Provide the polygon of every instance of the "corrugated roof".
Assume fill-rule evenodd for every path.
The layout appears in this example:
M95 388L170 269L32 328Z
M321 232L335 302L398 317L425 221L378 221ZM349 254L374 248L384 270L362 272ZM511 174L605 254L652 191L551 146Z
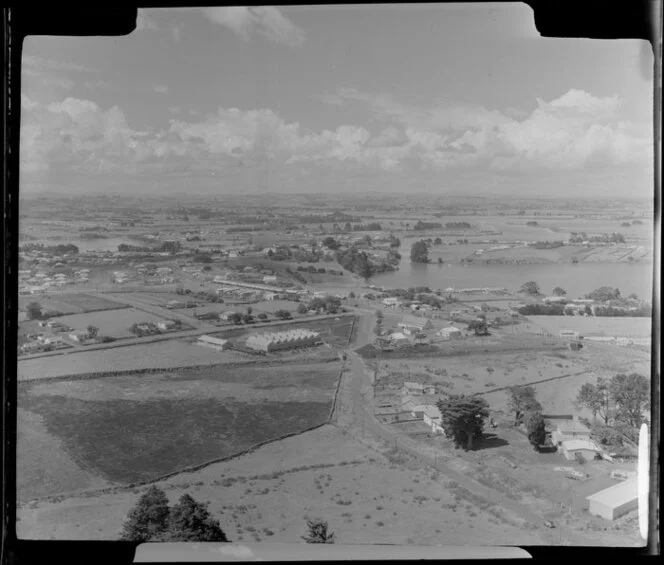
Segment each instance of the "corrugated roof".
M618 507L635 499L638 497L637 482L638 478L635 476L608 488L586 497L586 499L595 501L615 507Z
M589 428L582 423L576 420L567 420L560 423L557 427L558 431L562 433L583 432L590 432Z

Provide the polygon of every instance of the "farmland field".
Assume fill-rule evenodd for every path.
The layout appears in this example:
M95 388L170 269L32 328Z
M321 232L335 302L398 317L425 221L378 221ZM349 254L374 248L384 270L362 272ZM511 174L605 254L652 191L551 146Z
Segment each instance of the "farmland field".
M150 479L189 466L237 453L261 442L323 423L327 420L339 375L339 363L318 365L301 364L257 367L209 367L147 375L133 375L61 382L21 383L18 393L18 405L23 412L37 416L50 437L61 443L63 451L83 470L111 483L127 483ZM44 477L40 476L32 483L24 483L20 498L29 498L44 490ZM49 476L47 466L43 468L52 494L59 492L67 477ZM19 447L27 455L18 462L18 474L29 470L21 467L35 459L28 444L24 443ZM33 426L27 417L22 430L23 437L29 437Z
M643 317L619 317L565 316L528 316L528 320L537 325L556 335L562 330L569 330L578 331L582 335L601 335L621 337L647 337L651 335L651 318Z
M22 360L18 362L18 380L20 381L96 372L130 370L149 368L168 368L210 363L227 362L234 352L219 352L213 349L178 340L169 340L152 343L126 346L119 349L114 348L80 352L73 355L63 355Z
M574 401L581 386L586 383L595 382L598 375L609 379L619 372L636 372L648 376L650 372L648 355L615 347L607 351L606 347L588 346L579 352L534 350L511 353L495 351L488 353L476 352L471 356L403 360L382 358L380 365L379 382L387 388L377 387L384 393L391 389L396 394L396 387L405 381L440 384L443 391L449 394L466 394L481 393L489 403L492 411L507 412L508 395L505 390L491 391L506 387L532 384L545 413L591 415L584 411L575 411ZM432 396L432 403L438 398Z
M129 329L134 323L145 322L151 322L155 324L165 319L146 312L132 308L122 308L122 309L97 312L86 314L79 314L60 317L57 320L77 331L84 331L88 325L93 325L99 327L99 334L117 338L134 336Z
M23 296L19 297L19 308L24 309L27 304L31 302L37 302L46 310L54 310L66 314L75 314L84 313L89 311L114 310L125 308L123 305L113 301L107 300L101 297L82 293L64 293L41 296Z

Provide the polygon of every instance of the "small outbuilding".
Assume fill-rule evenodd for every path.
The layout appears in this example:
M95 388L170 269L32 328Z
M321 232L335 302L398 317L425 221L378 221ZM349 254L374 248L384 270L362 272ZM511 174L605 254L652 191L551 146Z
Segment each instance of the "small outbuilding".
M229 340L225 340L208 335L203 335L198 338L196 343L203 346L218 350L219 351L224 351L230 349L230 344Z

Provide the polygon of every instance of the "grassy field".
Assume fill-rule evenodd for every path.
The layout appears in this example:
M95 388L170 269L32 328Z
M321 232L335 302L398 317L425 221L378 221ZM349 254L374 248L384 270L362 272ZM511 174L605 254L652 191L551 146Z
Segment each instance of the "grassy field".
M180 340L170 340L153 343L127 346L119 349L115 348L81 352L75 354L22 360L18 362L18 380L21 381L94 372L129 370L148 368L167 368L209 363L219 363L238 358L231 352L221 352Z
M27 304L33 302L37 302L46 310L54 310L66 314L78 314L91 311L108 310L114 310L124 308L124 306L116 302L107 300L101 297L83 293L71 294L59 294L39 296L19 296L19 309L24 309Z
M59 321L78 331L84 331L88 325L93 325L99 328L99 334L116 338L129 337L133 336L129 329L132 324L140 322L151 322L155 324L165 319L146 312L132 308L123 308L121 309L97 312L85 314L68 315L58 318Z
M508 394L504 390L489 392L503 387L532 384L545 413L562 414L576 414L587 417L592 416L587 411L575 409L574 401L582 384L596 381L598 376L609 378L620 372L637 372L646 376L650 374L649 356L640 352L607 346L589 346L578 352L564 351L526 350L518 352L505 352L493 351L489 353L477 352L470 356L454 356L439 358L380 359L379 383L386 388L376 387L380 394L395 393L404 381L439 384L444 392L451 394L465 394L482 393L490 405L491 411L507 413ZM438 397L432 397L431 403Z
M18 393L18 405L22 411L38 417L49 436L62 445L62 451L82 469L109 483L128 483L150 479L186 467L239 452L259 443L322 423L327 420L339 375L339 363L319 365L291 365L244 368L214 367L171 373L110 377L72 382L22 383ZM59 476L60 467L55 466L52 475L48 465L41 465L36 481L22 483L21 499L27 499L43 492L46 484L53 490L49 494L61 492L62 483L69 481L68 475ZM26 442L21 443L21 450L27 454L19 463L18 475L26 471L20 466L35 461L32 445ZM22 437L29 438L33 430L32 420L26 418L23 422ZM34 469L26 475L35 476Z
M234 543L264 541L300 543L305 531L307 517L323 517L335 533L338 543L375 543L447 545L547 544L541 530L529 529L500 508L500 501L485 502L466 492L432 469L420 469L406 458L385 449L371 448L354 440L331 425L265 446L250 454L210 466L196 472L179 475L158 484L173 504L183 493L189 493L197 499L210 502L210 511ZM88 497L71 497L51 502L44 501L19 508L17 528L21 537L47 539L116 540L127 513L143 491L137 489ZM620 531L583 531L589 545L635 545L638 528L620 523Z
M601 335L621 337L647 337L651 335L651 318L625 317L557 316L528 316L528 320L537 325L556 335L562 330L569 330L578 331L582 335Z

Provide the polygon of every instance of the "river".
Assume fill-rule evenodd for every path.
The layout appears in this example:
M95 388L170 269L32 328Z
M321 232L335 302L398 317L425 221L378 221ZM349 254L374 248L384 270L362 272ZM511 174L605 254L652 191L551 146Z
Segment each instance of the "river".
M599 263L503 265L412 264L407 259L401 261L399 271L377 275L371 279L371 284L394 288L406 288L416 286L426 286L433 288L503 287L509 290L517 290L525 282L533 280L539 284L542 293L549 295L555 287L559 286L565 289L570 297L579 297L601 286L609 286L619 288L623 297L635 292L639 298L652 299L653 264Z

